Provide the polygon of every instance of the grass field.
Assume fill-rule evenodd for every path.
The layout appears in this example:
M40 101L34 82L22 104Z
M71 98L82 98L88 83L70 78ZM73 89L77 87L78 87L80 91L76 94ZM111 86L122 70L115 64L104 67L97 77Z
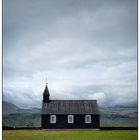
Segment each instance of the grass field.
M88 130L82 131L75 130L69 131L56 131L38 130L4 130L3 133L3 140L137 140L137 131L135 130L109 130L105 131L101 130L89 131Z

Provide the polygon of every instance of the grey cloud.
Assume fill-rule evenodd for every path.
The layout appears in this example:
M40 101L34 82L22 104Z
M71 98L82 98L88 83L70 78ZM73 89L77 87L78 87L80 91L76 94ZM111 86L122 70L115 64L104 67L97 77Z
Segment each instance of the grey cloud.
M97 97L98 93L105 99L101 99L102 103L107 104L110 100L110 104L119 104L127 103L128 99L126 97L133 100L130 102L135 102L137 93L136 89L137 83L137 24L137 0L106 0L108 1L100 0L43 0L39 1L35 0L11 0L5 0L3 3L3 62L4 78L4 90L10 90L10 94L4 91L5 98L11 97L11 100L19 91L19 99L25 97L25 100L22 101L22 105L27 102L26 99L33 98L37 104L40 100L35 100L36 95L41 100L43 86L42 79L47 76L51 82L50 89L52 92L52 98L62 98L66 95L70 98L75 98L84 99L85 95L88 98L93 97ZM40 83L36 92L35 88L36 80L40 81ZM22 91L19 90L24 83L29 83L29 85L22 88ZM30 105L36 104L31 101L29 101ZM8 85L9 81L13 85L12 87ZM81 82L85 80L85 85Z
M32 90L32 93L31 90L25 91L28 89L24 89L26 90L22 92L23 91L18 91L14 89L13 91L13 89L9 89L9 91L4 91L3 96L4 94L3 100L5 100L15 104L20 107L25 108L41 107L41 103L42 99L40 95L40 98L34 95Z

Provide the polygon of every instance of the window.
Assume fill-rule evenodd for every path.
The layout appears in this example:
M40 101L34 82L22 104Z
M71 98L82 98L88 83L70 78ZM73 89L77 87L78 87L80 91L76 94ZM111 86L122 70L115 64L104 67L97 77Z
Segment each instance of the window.
M72 115L68 115L68 123L73 123L74 121L74 116Z
M56 123L56 115L51 115L50 118L50 123Z
M85 115L85 123L91 123L91 115Z

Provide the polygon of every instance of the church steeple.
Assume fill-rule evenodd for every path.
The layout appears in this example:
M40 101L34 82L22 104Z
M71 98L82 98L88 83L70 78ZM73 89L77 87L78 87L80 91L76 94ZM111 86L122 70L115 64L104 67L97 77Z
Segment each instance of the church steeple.
M49 95L50 97L49 91L47 86L47 82L46 85L43 95L43 102L49 102Z

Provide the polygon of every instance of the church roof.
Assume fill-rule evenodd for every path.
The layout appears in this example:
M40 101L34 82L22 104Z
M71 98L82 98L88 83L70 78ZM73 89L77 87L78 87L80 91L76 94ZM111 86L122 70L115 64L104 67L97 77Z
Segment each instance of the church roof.
M98 108L97 101L95 100L50 100L49 103L44 103L43 101L42 106L42 114L99 114L99 110Z

